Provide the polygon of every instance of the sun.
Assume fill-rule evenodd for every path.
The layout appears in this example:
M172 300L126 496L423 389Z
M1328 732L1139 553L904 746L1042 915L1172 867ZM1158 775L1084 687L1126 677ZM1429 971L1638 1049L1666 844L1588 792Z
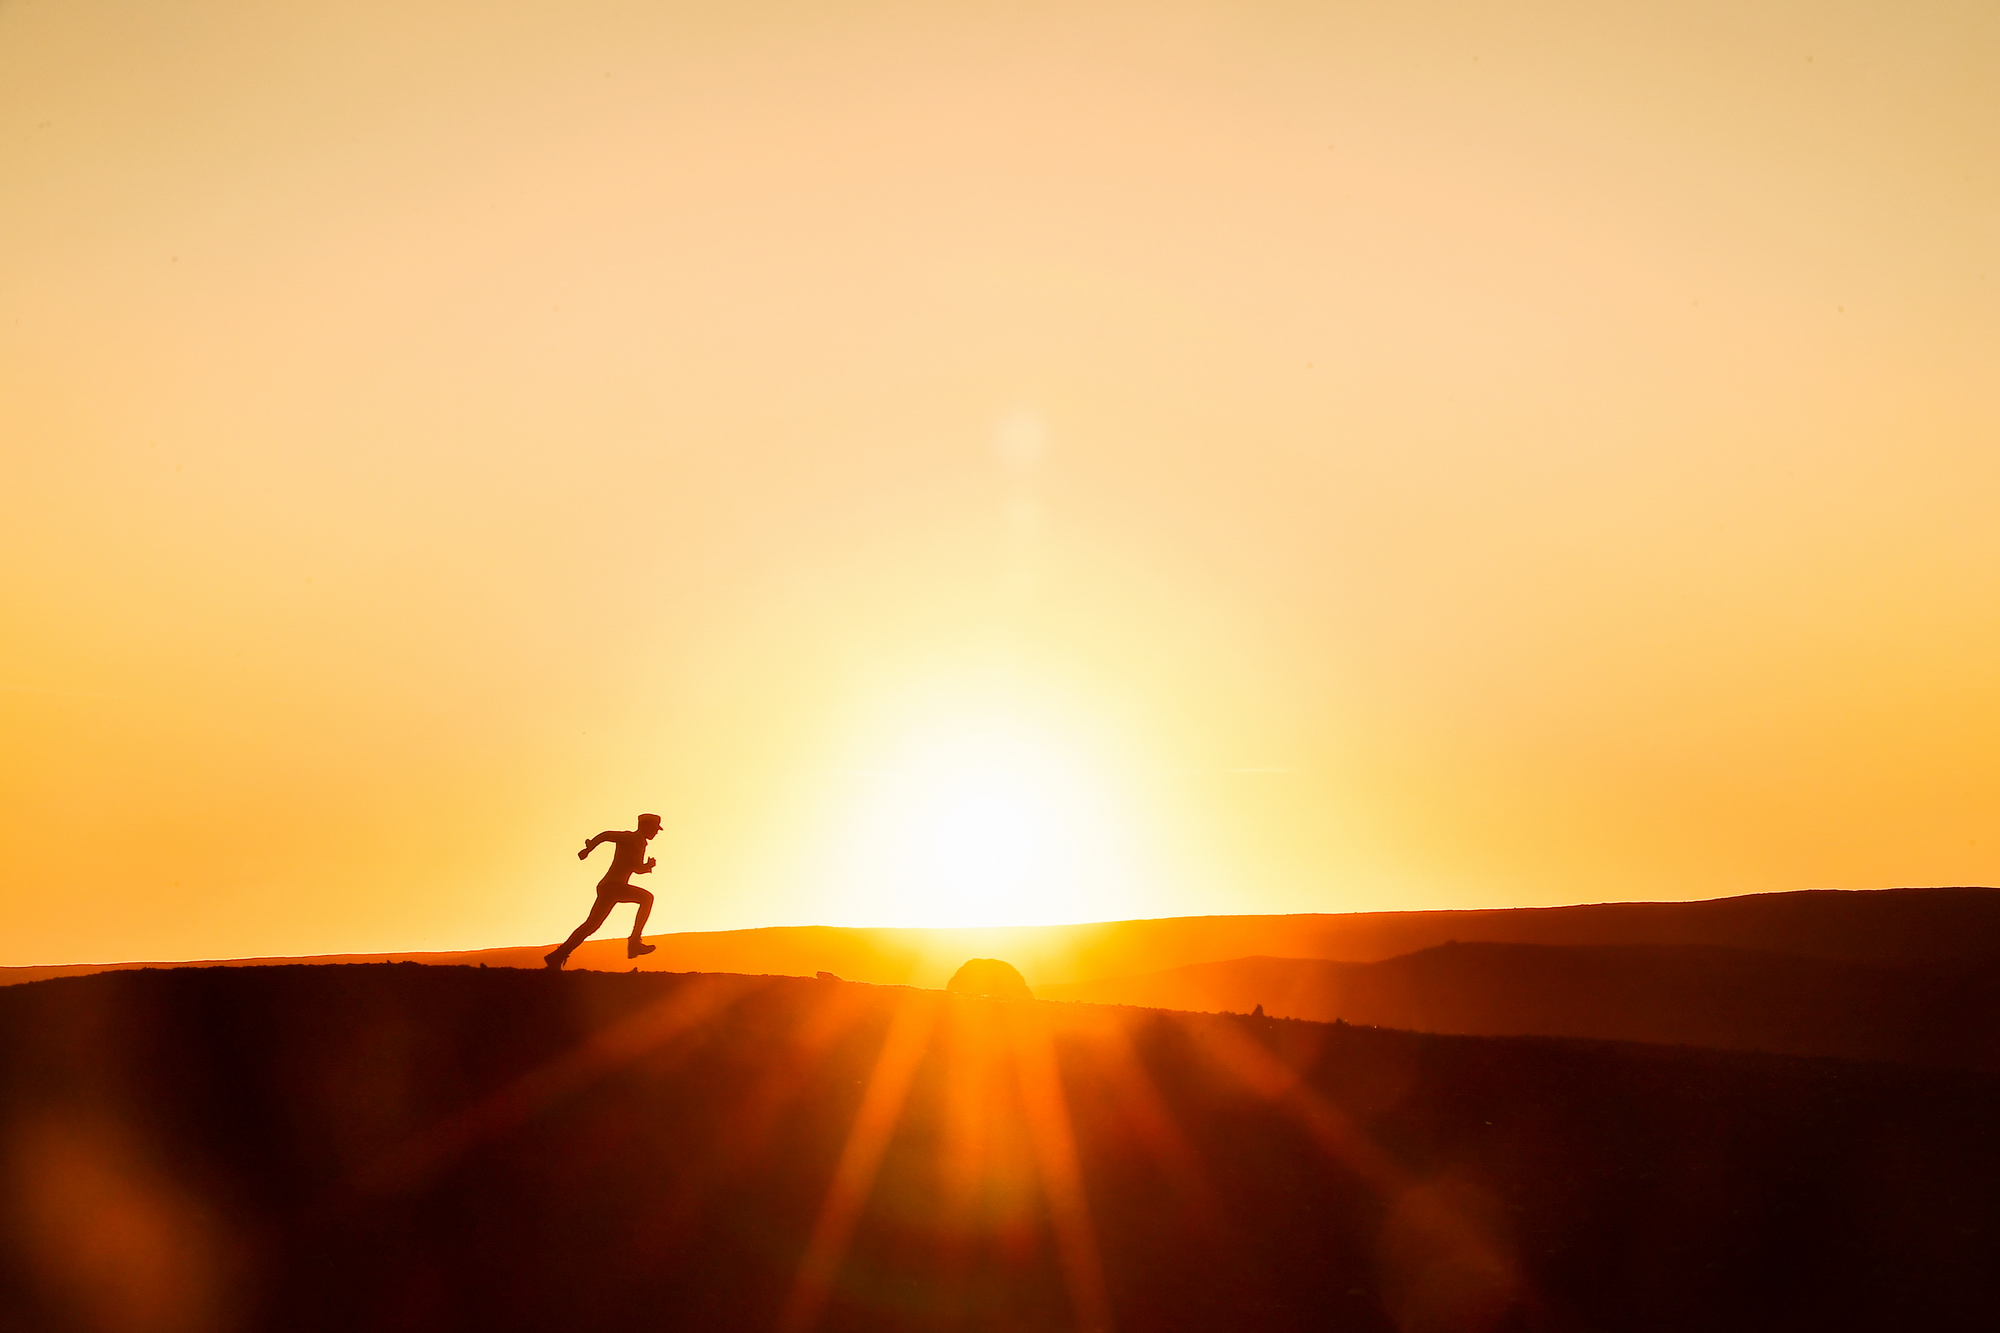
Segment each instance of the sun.
M1131 911L1134 898L1131 823L1103 766L1081 745L1033 719L1005 710L983 710L930 719L891 748L887 764L858 771L856 796L843 819L842 880L848 910L883 924L914 926L1026 925L1109 919Z

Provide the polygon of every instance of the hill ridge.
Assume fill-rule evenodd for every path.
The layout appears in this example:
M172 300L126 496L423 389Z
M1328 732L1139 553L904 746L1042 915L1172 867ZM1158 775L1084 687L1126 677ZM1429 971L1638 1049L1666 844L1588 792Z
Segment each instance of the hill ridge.
M1035 988L1039 998L1206 1012L1247 1012L1258 1006L1269 1014L1323 1021L1336 1019L1423 1031L1485 1035L1547 1034L2000 1070L2000 955L1911 962L1854 961L1719 945L1652 944L1555 945L1467 940L1372 963L1261 956L1194 964L1150 973Z
M968 957L1002 957L1020 969L1032 985L1062 984L1260 954L1366 962L1400 956L1451 939L1560 944L1640 942L1719 943L1836 958L1915 961L2000 953L2000 890L1982 885L1861 890L1810 889L1674 902L1612 902L1548 907L1152 918L1052 926L936 929L878 927L782 926L648 935L659 951L640 962L641 970L746 972L810 976L821 970L860 980L940 986ZM145 967L407 961L537 968L552 941L535 945L459 951L403 950L315 957L0 967L0 985L94 972ZM576 966L627 969L620 941L594 940L578 949Z

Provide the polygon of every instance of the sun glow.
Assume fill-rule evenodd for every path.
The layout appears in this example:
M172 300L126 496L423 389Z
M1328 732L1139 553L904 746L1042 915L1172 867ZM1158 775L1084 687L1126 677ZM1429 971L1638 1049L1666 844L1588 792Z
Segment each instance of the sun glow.
M877 924L912 926L1016 925L1107 919L1129 912L1136 901L1130 820L1102 771L1084 750L1014 716L990 714L938 720L916 730L887 767L853 771L861 786L842 821L841 888L851 908Z

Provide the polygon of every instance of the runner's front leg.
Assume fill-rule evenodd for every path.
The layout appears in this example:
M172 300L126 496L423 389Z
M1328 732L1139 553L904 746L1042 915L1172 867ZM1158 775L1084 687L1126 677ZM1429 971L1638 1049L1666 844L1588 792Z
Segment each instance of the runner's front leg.
M628 941L627 957L634 958L653 952L657 946L645 944L642 939L644 928L649 918L655 895L646 890L635 890L634 900L637 905L632 931Z

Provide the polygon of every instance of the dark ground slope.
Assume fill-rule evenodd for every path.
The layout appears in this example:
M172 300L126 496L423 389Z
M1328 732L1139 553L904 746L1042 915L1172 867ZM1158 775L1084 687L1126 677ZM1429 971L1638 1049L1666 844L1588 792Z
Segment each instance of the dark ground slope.
M1693 945L1555 946L1464 942L1377 963L1357 964L1293 958L1246 958L1038 990L1040 998L1216 1012L1249 1012L1260 1006L1274 1016L1478 1035L1548 1035L1708 1046L1716 1048L1903 1062L2000 1071L2000 958L1881 964Z
M111 973L0 991L0 1329L853 1329L1389 1330L1986 1329L2000 1325L1992 1262L2000 1250L2000 1079L1972 1074L1561 1040L1436 1037L1370 1028L971 998L782 978L524 972L378 965Z

